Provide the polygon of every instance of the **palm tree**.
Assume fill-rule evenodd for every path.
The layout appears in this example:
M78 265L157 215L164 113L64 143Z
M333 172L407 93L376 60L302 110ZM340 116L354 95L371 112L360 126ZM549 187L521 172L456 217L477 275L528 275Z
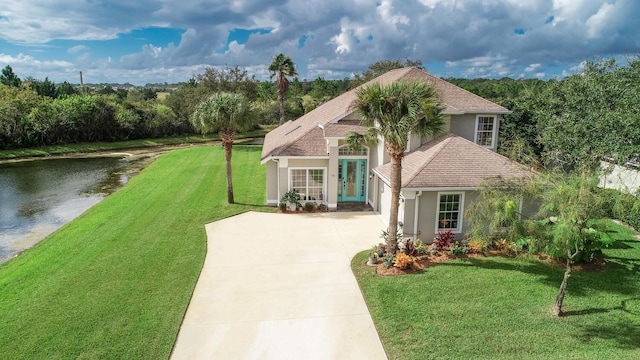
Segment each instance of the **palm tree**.
M217 131L219 134L225 151L227 184L227 195L229 204L233 204L234 200L231 163L233 143L238 132L246 131L250 129L255 123L256 118L248 100L243 95L234 93L217 92L197 105L192 117L192 122L195 128L199 129L204 134Z
M441 113L441 107L434 89L429 83L422 81L398 81L385 86L376 83L356 91L357 97L350 106L369 129L365 135L352 134L346 138L348 143L357 146L358 142L362 145L362 138L375 141L380 136L384 139L385 147L392 163L392 172L390 181L391 189L391 204L387 242L386 247L387 253L394 255L397 247L398 212L401 183L401 168L403 159L408 141L409 133L424 136L436 136L442 133L444 124L444 118Z
M271 74L270 78L272 79L277 75L276 83L276 87L278 95L279 107L280 114L279 123L280 124L284 123L285 114L284 101L286 92L288 91L289 85L289 80L287 76L294 77L298 75L294 63L291 58L281 53L275 56L269 68Z

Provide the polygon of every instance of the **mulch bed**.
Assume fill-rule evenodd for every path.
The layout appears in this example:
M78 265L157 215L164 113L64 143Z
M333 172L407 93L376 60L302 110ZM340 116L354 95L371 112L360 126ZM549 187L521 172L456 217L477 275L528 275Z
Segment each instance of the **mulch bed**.
M394 267L387 268L383 265L380 259L375 269L377 274L383 276L394 276L410 274L419 272L428 267L436 265L440 263L456 259L491 257L501 256L506 257L514 257L504 252L495 250L490 250L484 254L478 253L471 253L463 255L452 255L447 252L442 252L432 255L424 255L416 257L412 267L405 269L401 269ZM574 264L573 271L597 271L604 270L606 266L604 259L600 258L595 258L591 263L580 263ZM565 261L551 258L543 254L533 255L552 266L562 268L566 267Z

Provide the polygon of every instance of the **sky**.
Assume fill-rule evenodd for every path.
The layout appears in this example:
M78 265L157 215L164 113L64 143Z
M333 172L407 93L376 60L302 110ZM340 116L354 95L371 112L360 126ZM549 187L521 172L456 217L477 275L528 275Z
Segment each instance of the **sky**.
M640 53L640 0L630 0L300 0L23 0L0 2L0 68L10 64L20 78L50 79L55 82L79 83L79 71L83 72L85 83L131 83L135 85L184 82L209 67L241 66L261 81L269 78L268 66L275 55L281 53L291 57L297 66L300 79L342 79L361 72L374 62L387 59L421 60L428 71L441 77L488 78L559 78L580 72L583 61L614 57L622 62Z

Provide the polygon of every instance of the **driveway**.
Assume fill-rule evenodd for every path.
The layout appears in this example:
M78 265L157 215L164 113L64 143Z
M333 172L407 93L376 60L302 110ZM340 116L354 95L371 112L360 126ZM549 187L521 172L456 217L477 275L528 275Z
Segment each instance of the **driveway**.
M359 288L350 268L350 261L355 254L378 243L383 225L378 216L370 212L349 213L282 214L249 212L207 225L208 246L206 259L172 353L173 359L387 359Z

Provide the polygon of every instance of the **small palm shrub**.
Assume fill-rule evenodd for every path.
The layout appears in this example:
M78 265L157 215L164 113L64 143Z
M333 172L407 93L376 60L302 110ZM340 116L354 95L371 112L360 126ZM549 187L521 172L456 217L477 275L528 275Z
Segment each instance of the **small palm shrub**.
M417 240L413 241L413 245L415 248L417 255L425 255L428 253L428 249L427 245L423 243L420 239L415 239Z
M383 266L385 266L385 268L389 268L393 266L394 265L395 257L394 255L390 254L386 254L383 258Z

